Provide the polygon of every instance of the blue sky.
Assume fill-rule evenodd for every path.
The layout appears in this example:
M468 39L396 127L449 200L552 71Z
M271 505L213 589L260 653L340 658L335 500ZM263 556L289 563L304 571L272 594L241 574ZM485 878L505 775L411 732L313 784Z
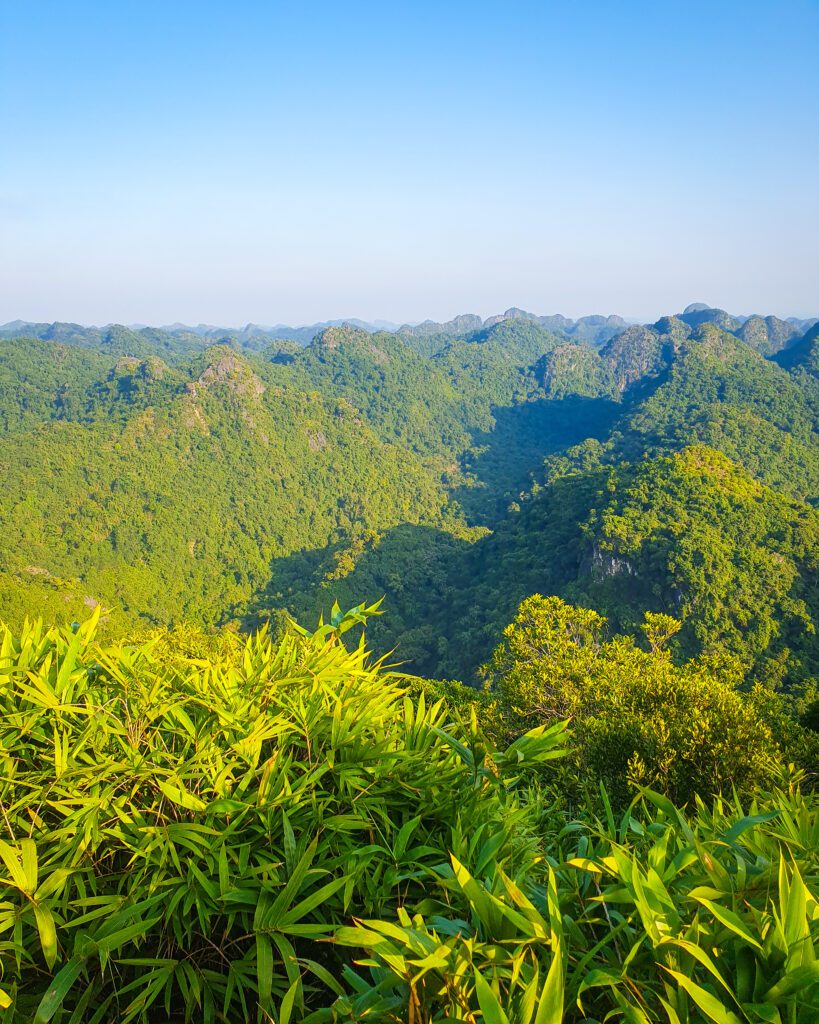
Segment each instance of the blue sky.
M118 322L300 323L347 315L403 321L472 311L485 315L516 305L541 313L613 312L645 320L701 300L744 313L819 314L819 2L772 2L308 3L121 0L110 2L11 0L0 8L0 318Z

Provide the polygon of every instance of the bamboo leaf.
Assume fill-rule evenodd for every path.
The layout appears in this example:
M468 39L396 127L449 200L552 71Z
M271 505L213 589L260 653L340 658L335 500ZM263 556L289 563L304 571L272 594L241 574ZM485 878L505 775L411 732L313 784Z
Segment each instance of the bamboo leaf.
M677 971L663 967L675 979L680 987L684 989L698 1007L713 1024L742 1024L739 1017L727 1008L713 995L685 975Z
M758 949L762 950L762 945L750 932L736 913L704 897L694 897L703 906L722 924L744 941Z
M553 935L552 946L552 958L538 1005L535 1024L563 1024L564 1012L564 970L561 943L558 936Z
M65 964L54 978L41 999L34 1018L34 1024L47 1024L61 1007L66 996L82 972L85 962L84 958L74 957Z
M484 1024L509 1024L509 1020L498 999L477 968L474 975L475 981L475 989L479 1005L483 1016Z
M809 986L819 983L819 960L796 967L790 971L764 994L762 1002L779 1003L783 1000L789 998Z
M269 937L263 933L256 933L256 958L259 1004L262 1010L269 1010L271 1006L273 973L273 960L272 945Z
M156 784L162 793L176 805L185 809L197 811L201 811L205 809L206 805L202 800L187 791L181 785L177 786L162 779L157 779Z
M57 942L55 922L50 909L45 905L35 902L33 908L37 924L42 951L49 969L53 967L57 958Z

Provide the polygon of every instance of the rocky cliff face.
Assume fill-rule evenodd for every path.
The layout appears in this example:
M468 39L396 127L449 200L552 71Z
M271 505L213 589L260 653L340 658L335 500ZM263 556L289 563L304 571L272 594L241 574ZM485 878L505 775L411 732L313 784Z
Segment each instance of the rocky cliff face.
M617 388L621 392L635 382L650 374L655 374L668 365L674 350L667 337L648 327L636 325L627 328L609 341L601 350L601 358L611 372Z
M603 550L599 543L595 543L592 549L590 570L593 579L598 582L607 578L626 575L634 578L638 575L635 567L629 560L619 556L611 551Z
M241 396L258 398L265 392L265 386L246 361L228 349L214 349L208 363L195 382L188 386L188 391L194 394L202 390L206 391L218 385L225 385L228 389Z

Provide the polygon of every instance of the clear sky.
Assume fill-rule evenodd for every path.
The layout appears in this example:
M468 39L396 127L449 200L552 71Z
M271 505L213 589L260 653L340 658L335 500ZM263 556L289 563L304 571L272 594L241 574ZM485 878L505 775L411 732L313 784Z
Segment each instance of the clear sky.
M142 322L295 323L354 316L402 321L472 312L488 315L515 304L539 313L615 312L646 320L698 300L746 313L819 314L819 4L818 0L595 2L309 2L176 0L4 0L0 10L0 319Z

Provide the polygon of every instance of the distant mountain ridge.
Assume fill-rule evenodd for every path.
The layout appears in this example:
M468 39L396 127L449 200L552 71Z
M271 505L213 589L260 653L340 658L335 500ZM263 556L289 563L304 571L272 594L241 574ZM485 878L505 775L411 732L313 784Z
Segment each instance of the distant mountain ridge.
M412 337L427 337L435 335L465 336L477 331L486 330L505 320L524 320L534 322L557 334L600 345L628 325L628 321L618 316L588 315L575 320L559 314L541 316L516 307L511 307L501 314L493 315L484 320L476 314L462 314L445 323L428 320L416 325L403 324L396 333Z
M803 335L819 322L819 318L800 319L758 315L742 316L702 303L693 303L677 314L641 326L618 315L587 315L574 320L560 314L538 315L515 306L485 319L475 314L461 314L446 322L427 321L399 326L383 321L369 322L357 319L339 319L301 326L247 324L238 328L173 323L162 327L111 324L101 327L66 322L38 323L16 320L0 326L0 340L26 337L90 350L117 357L126 356L143 359L155 355L174 366L218 344L251 354L269 351L275 358L288 359L330 331L354 331L360 336L388 335L399 338L420 355L430 357L443 352L454 343L484 343L491 340L516 360L528 352L527 364L543 356L536 373L549 394L577 393L616 394L645 375L661 371L670 353L695 331L707 326L726 331L766 358L773 358L799 343Z
M461 337L489 328L505 320L524 320L537 323L556 333L600 345L630 323L620 316L589 315L574 320L559 314L540 316L513 306L504 312L484 319L476 314L461 314L446 322L439 322L428 319L420 323L399 325L385 320L366 321L356 318L340 318L298 326L282 324L268 325L248 323L240 327L229 327L206 324L188 325L180 322L154 327L142 324L90 326L58 321L50 323L15 320L0 326L0 337L30 336L45 340L85 339L98 342L113 330L130 331L139 334L147 331L160 332L167 335L211 342L232 339L249 348L259 348L261 343L279 340L291 340L303 345L309 344L316 335L327 328L349 326L371 333L385 332L419 338L441 335Z
M143 324L124 325L112 323L101 326L56 321L51 323L16 320L0 325L0 337L31 336L41 340L102 342L114 332L130 331L141 336L148 332L186 338L196 347L195 339L204 339L198 348L215 341L232 340L247 348L257 349L272 341L291 340L306 346L325 328L348 326L371 333L385 332L418 338L440 335L463 337L479 331L484 331L505 320L523 320L537 323L559 336L600 347L620 332L638 322L615 315L592 314L573 319L560 314L539 315L517 307L510 307L505 312L484 318L472 313L460 314L445 323L428 319L418 323L397 324L386 320L367 321L353 317L335 319L297 326L280 323L269 325L250 322L240 327L222 326L202 323L190 325L180 322L154 327ZM789 341L806 332L819 321L819 317L807 318L732 314L723 309L702 303L691 303L675 318L693 329L707 322L737 334L760 350L772 346L771 353L787 346Z

